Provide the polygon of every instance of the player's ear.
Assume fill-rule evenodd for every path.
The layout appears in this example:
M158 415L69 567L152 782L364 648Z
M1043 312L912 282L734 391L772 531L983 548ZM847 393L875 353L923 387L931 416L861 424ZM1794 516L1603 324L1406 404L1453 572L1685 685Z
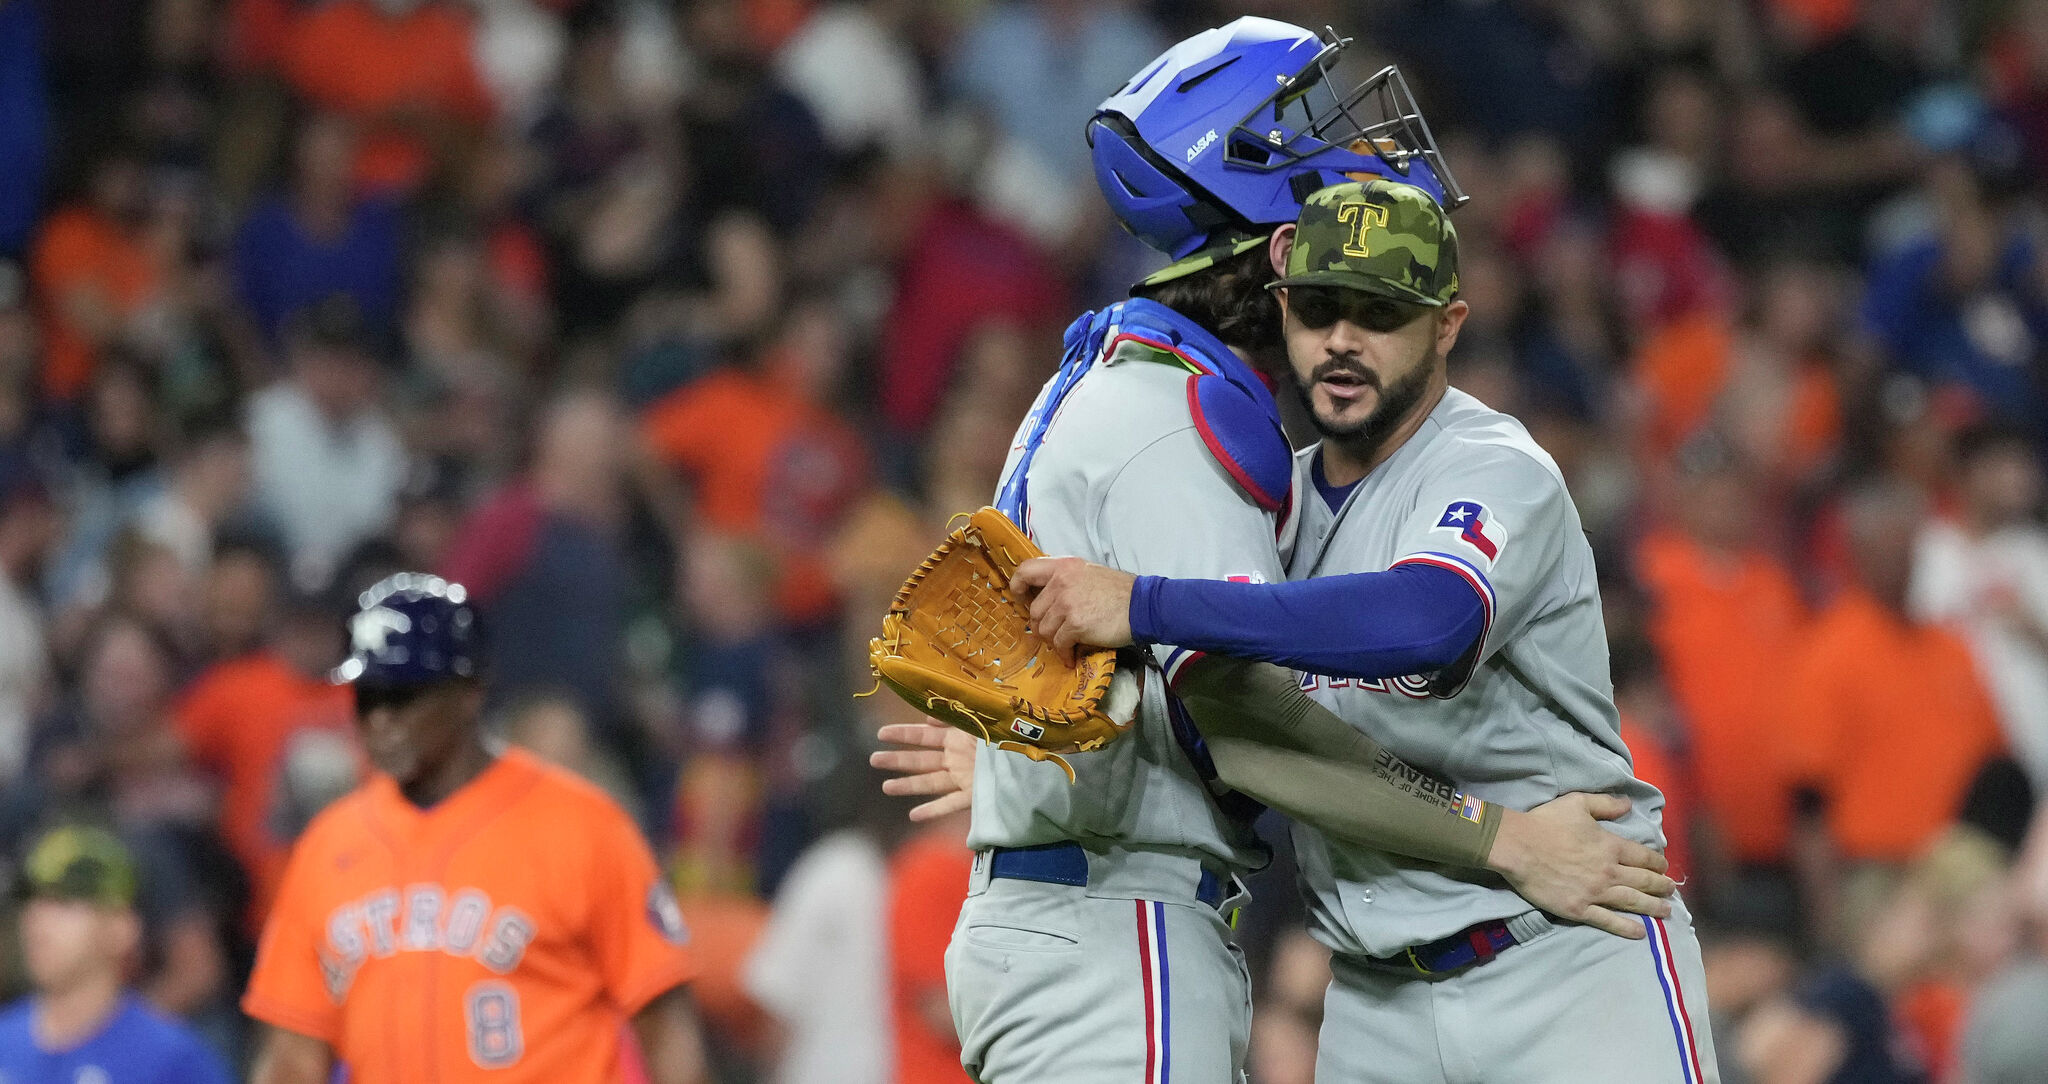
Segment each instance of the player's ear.
M1269 262L1276 275L1285 275L1287 260L1292 248L1297 228L1292 222L1279 226L1269 240L1268 249Z
M1447 355L1457 340L1463 324L1469 313L1469 305L1461 299L1454 299L1440 310L1437 324L1436 351L1439 355Z

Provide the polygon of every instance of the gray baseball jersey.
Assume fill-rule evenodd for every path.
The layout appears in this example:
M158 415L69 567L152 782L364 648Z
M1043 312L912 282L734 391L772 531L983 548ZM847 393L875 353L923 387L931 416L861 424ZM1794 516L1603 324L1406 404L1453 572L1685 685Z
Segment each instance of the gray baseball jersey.
M1275 544L1275 517L1246 494L1204 443L1189 409L1189 369L1159 362L1157 352L1132 340L1117 345L1067 392L1030 467L1025 529L1046 553L1076 556L1140 573L1223 579L1237 576L1275 582L1283 576ZM1192 856L1225 873L1259 868L1267 857L1248 824L1219 807L1174 733L1158 672L1148 675L1134 730L1103 749L1071 757L1073 785L1059 767L983 746L978 753L969 845L977 849L1071 842ZM1031 420L1026 419L1004 473L1009 476L1022 455ZM1162 666L1174 649L1153 648Z
M978 752L969 844L977 850L976 873L947 952L948 992L965 1068L986 1084L1056 1080L1090 1084L1235 1084L1241 1080L1250 1019L1250 981L1223 915L1198 892L1204 872L1232 874L1262 865L1267 855L1245 819L1211 796L1193 751L1177 737L1160 669L1149 668L1133 730L1100 750L1072 756L1073 784L1059 767L984 746ZM1279 579L1274 513L1290 486L1288 452L1266 401L1223 376L1194 374L1214 368L1252 379L1214 338L1153 302L1133 301L1085 317L1070 330L1067 359L1019 430L997 500L1047 550L1144 571L1187 576ZM1086 884L993 877L996 848L1018 848L1078 842L1087 857ZM1167 673L1183 654L1161 648L1153 658ZM1257 460L1229 458L1233 434ZM1224 393L1213 416L1204 405L1203 390Z
M1661 794L1634 776L1628 751L1619 736L1593 557L1558 468L1517 421L1452 388L1414 436L1364 478L1334 513L1321 499L1303 499L1289 572L1292 578L1381 571L1409 561L1433 564L1463 576L1481 596L1487 614L1479 645L1453 672L1380 681L1303 677L1310 695L1418 767L1443 775L1474 797L1525 810L1569 791L1612 792L1630 798L1634 809L1609 827L1630 839L1661 847ZM1314 934L1339 953L1383 956L1446 936L1475 923L1525 913L1530 907L1496 875L1421 863L1344 843L1297 824L1296 839ZM1298 472L1307 472L1314 449L1298 458Z

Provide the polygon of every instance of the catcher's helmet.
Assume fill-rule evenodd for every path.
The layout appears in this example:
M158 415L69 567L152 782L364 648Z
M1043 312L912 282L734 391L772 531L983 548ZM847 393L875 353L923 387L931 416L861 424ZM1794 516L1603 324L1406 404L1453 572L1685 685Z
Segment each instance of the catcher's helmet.
M1331 69L1350 41L1331 32L1327 41L1303 27L1249 15L1184 40L1164 53L1100 106L1086 128L1096 180L1118 220L1134 235L1178 260L1220 241L1259 235L1296 218L1307 195L1330 184L1376 176L1417 185L1452 210L1466 199L1443 162L1435 142L1399 71L1391 65L1345 95L1331 84Z
M392 575L364 591L358 598L358 610L350 620L351 655L331 676L336 683L389 687L423 686L446 680L479 677L481 666L480 624L464 587L430 574L408 572Z

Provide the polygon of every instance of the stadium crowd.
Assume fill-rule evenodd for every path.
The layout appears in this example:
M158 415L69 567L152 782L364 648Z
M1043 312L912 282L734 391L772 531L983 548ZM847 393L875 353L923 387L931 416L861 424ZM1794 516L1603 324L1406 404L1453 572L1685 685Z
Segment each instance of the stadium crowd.
M1456 217L1470 321L1450 364L1454 384L1521 418L1564 469L1600 558L1617 697L1639 773L1665 790L1670 851L1701 924L1723 1080L1781 1084L2048 1081L2048 776L2048 395L2048 3L2041 0L1244 0L0 0L0 852L19 863L42 828L82 820L117 831L141 866L134 986L236 1064L249 1052L236 997L293 836L361 773L347 691L326 684L356 592L395 569L431 569L468 586L491 631L493 719L505 736L600 782L636 815L672 871L706 973L695 985L722 1080L830 1084L958 1082L940 960L968 877L963 822L911 826L865 764L878 725L915 716L869 687L864 646L888 597L956 513L986 504L1011 437L1075 312L1113 299L1160 260L1115 228L1094 192L1080 132L1094 105L1178 37L1250 11L1359 36L1354 78L1398 60L1472 200ZM1278 857L1243 928L1258 965L1254 1080L1307 1084L1326 968L1299 920L1279 824ZM10 944L0 985L19 995L32 978Z

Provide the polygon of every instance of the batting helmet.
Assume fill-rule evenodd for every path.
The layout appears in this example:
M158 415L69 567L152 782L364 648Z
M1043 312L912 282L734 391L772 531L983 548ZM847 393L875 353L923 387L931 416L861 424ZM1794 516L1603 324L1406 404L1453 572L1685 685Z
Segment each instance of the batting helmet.
M351 655L331 675L335 683L401 687L426 685L449 679L478 677L481 669L481 631L475 610L468 604L466 588L430 574L409 572L394 574L364 591L358 598L358 610L350 620Z
M1243 239L1295 220L1307 195L1330 184L1376 176L1417 185L1451 210L1467 199L1444 164L1432 134L1398 70L1391 65L1345 95L1331 85L1332 68L1352 39L1320 36L1291 24L1249 15L1176 44L1102 104L1086 129L1097 182L1118 220L1134 235L1178 260L1223 241Z

